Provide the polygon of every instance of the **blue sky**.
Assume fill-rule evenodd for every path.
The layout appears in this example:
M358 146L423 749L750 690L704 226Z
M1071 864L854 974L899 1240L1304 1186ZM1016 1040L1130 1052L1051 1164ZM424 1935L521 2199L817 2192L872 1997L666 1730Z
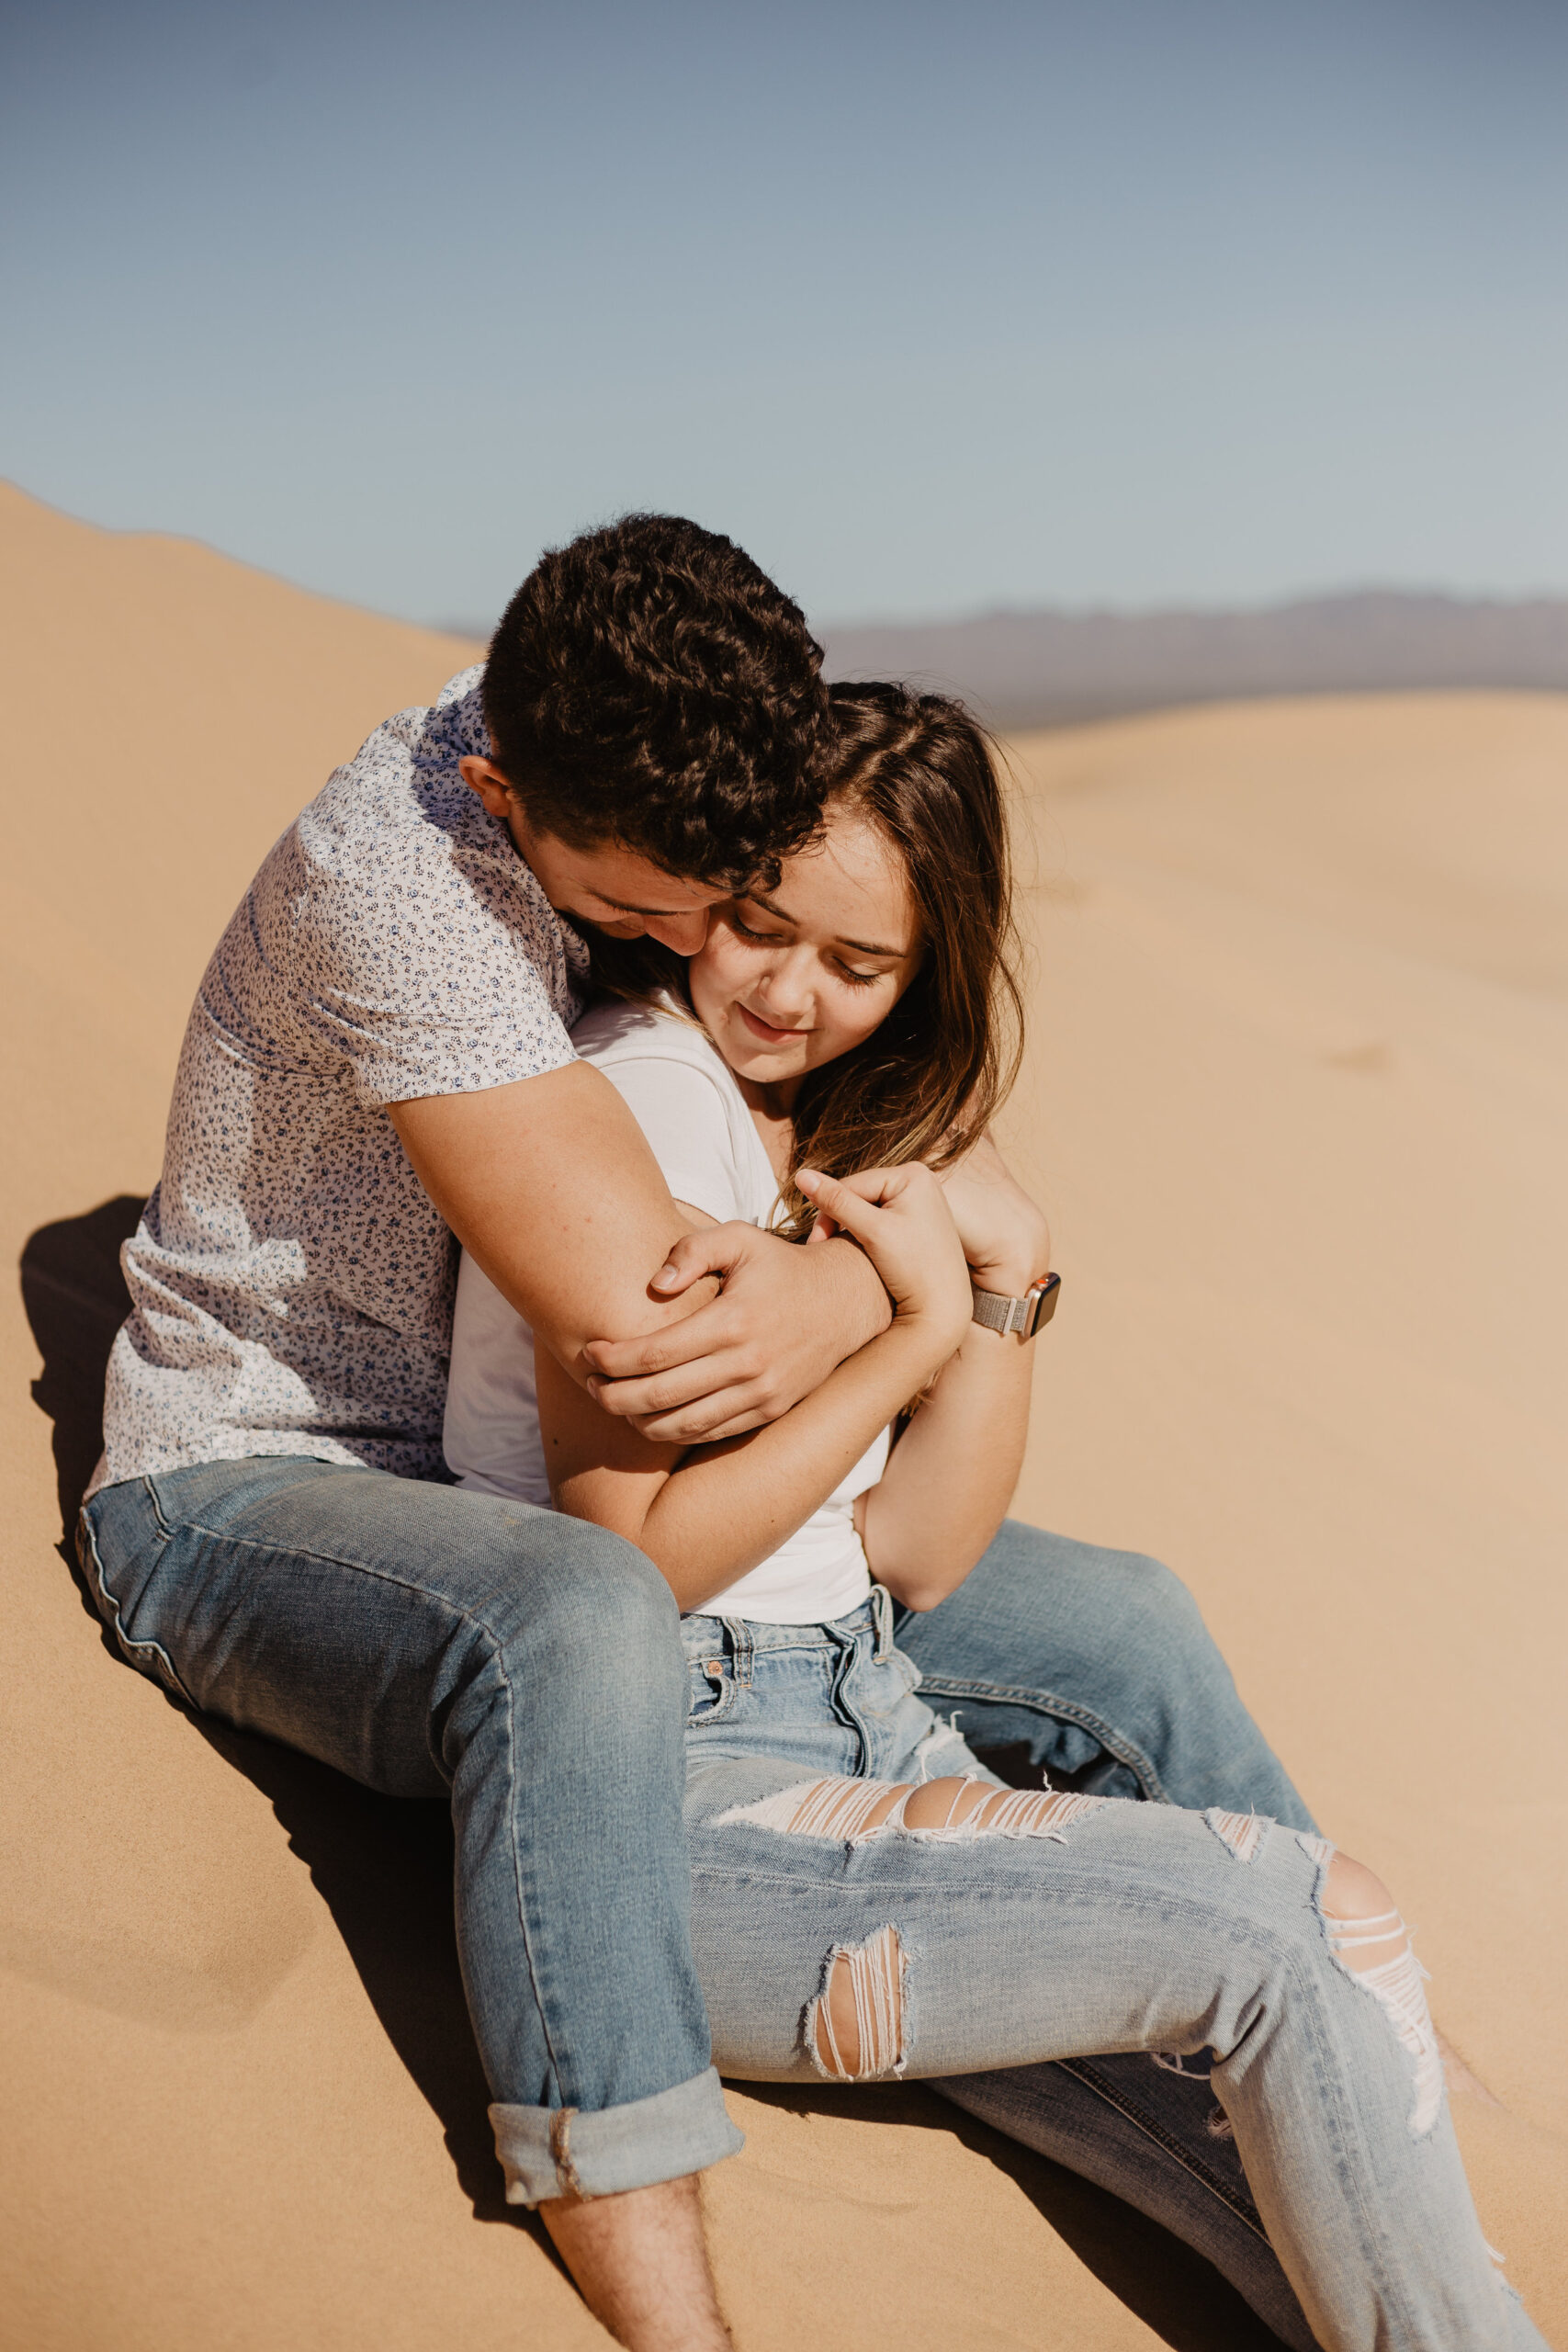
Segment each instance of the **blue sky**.
M680 508L739 537L822 619L968 611L999 604L1226 602L1367 581L1506 593L1568 590L1568 7L1551 0L948 0L948 5L367 5L17 6L0 10L1 469L39 495L101 524L186 532L305 584L409 617L490 619L542 547L627 505Z

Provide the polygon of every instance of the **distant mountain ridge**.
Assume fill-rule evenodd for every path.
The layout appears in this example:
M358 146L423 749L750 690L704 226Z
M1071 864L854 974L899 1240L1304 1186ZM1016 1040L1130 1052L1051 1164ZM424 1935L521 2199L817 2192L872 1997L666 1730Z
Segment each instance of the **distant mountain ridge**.
M1568 691L1568 599L1480 599L1434 593L1368 590L1299 600L1260 609L1074 613L1055 609L1001 611L953 621L844 625L820 628L830 678L897 676L962 695L991 724L1006 729L1060 724L1204 701L1350 692L1480 688Z

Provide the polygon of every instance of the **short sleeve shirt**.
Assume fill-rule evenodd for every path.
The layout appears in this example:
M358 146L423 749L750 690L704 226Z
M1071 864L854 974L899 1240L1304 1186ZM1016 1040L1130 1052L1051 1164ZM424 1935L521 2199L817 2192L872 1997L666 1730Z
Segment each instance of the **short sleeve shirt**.
M494 1088L568 1065L587 954L552 909L507 832L460 779L458 760L489 752L477 668L455 677L432 708L410 708L385 722L286 831L265 861L209 963L187 1026L173 1094L161 1180L122 1258L133 1308L113 1348L106 1395L106 1453L95 1486L209 1461L288 1453L438 1477L457 1247L406 1159L386 1107L401 1100Z

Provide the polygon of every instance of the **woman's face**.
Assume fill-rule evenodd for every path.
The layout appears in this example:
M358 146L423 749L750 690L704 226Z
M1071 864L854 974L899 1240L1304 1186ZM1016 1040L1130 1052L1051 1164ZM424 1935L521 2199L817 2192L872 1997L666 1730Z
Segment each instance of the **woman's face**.
M688 966L693 1008L734 1071L757 1086L792 1089L807 1072L850 1051L881 1023L914 977L922 952L919 922L900 856L875 825L854 811L835 815L830 808L822 836L807 849L785 861L774 892L739 898L714 909L705 944Z

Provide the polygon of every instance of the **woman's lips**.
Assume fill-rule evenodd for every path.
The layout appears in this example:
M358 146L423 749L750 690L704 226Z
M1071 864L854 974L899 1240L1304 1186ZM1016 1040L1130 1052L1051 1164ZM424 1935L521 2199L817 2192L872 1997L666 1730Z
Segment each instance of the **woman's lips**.
M777 1044L792 1038L803 1037L808 1033L803 1029L786 1029L777 1027L763 1021L738 1001L735 1008L749 1029L760 1041L770 1044Z

